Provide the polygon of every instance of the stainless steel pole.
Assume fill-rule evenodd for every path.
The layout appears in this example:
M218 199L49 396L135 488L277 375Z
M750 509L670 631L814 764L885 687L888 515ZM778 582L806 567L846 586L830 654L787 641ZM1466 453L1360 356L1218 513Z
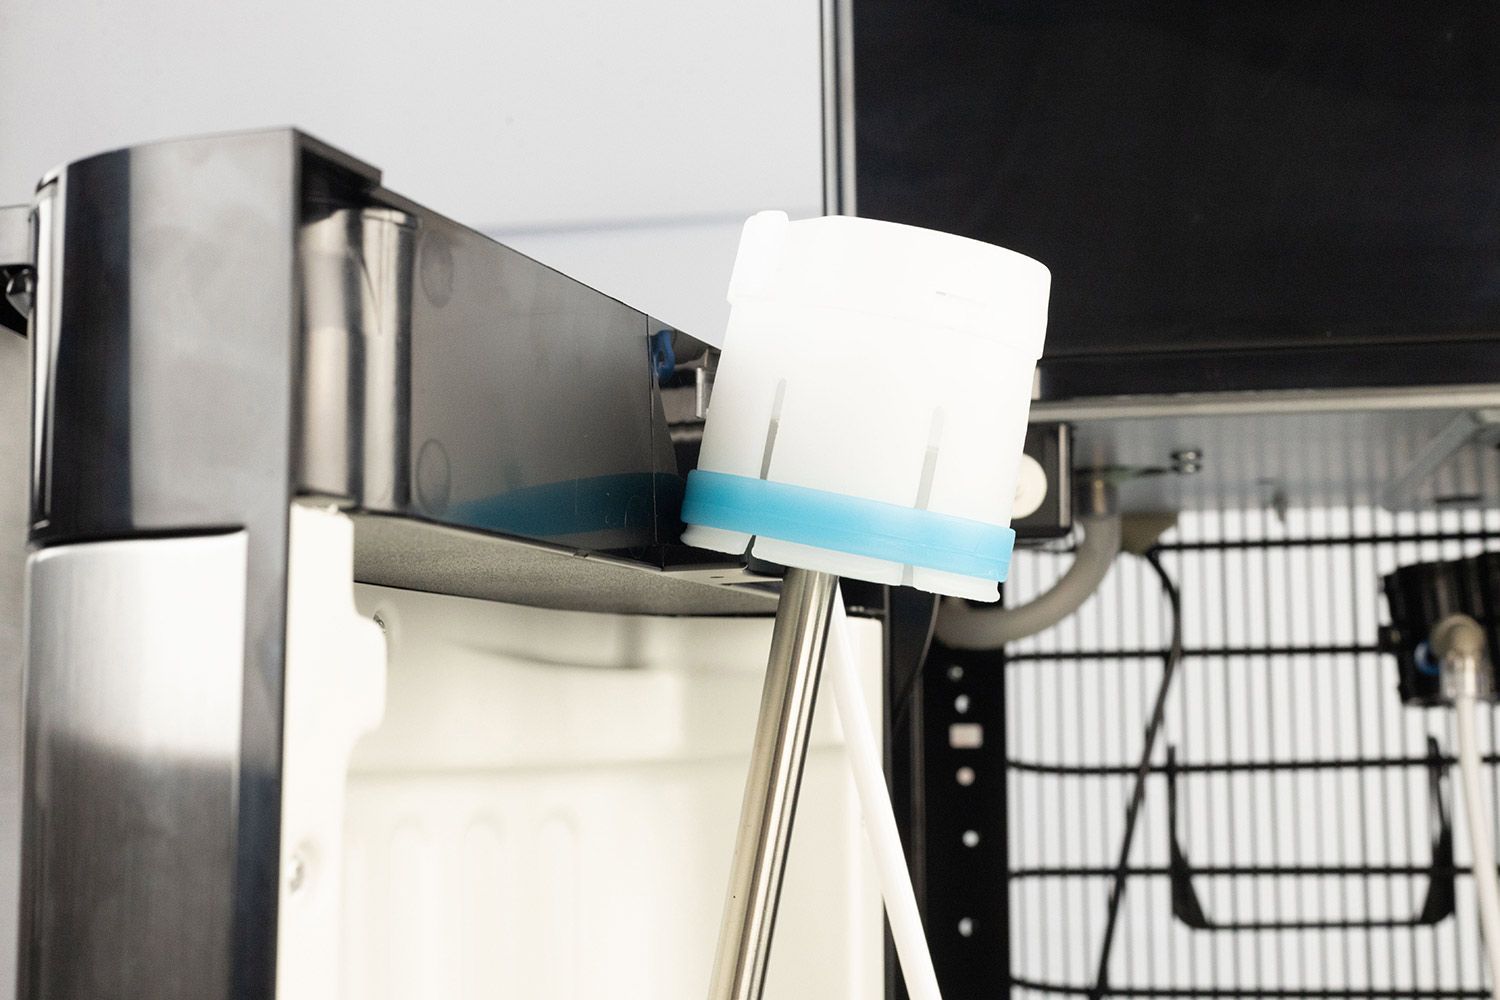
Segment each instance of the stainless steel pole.
M801 779L832 607L837 593L838 578L830 574L792 568L785 573L776 619L717 950L708 1000L759 1000L762 994L782 881Z

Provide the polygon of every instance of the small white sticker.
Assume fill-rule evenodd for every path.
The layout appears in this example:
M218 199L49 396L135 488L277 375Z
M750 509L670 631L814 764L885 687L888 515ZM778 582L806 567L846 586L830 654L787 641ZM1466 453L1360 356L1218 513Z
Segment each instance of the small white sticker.
M956 749L980 749L983 745L984 733L982 724L976 723L952 723L949 728L949 737L950 747Z
M1047 496L1049 487L1047 474L1039 462L1030 455L1022 454L1018 475L1016 492L1012 512L1012 518L1018 520L1034 514L1042 505Z

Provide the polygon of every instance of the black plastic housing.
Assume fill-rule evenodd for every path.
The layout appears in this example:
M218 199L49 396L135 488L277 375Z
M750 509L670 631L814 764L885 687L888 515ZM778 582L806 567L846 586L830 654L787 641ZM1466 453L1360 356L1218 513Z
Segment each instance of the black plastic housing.
M1396 656L1399 670L1399 691L1403 702L1424 707L1444 703L1437 665L1426 649L1427 638L1438 622L1452 614L1469 614L1485 627L1492 661L1494 649L1500 648L1500 553L1491 552L1460 560L1422 563L1399 568L1384 578L1383 585L1391 615L1391 625L1382 630L1381 647Z

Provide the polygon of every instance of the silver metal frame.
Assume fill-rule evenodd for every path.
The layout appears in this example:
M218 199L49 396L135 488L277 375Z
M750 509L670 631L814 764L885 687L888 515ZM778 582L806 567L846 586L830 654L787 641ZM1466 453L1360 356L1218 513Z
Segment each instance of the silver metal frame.
M72 162L45 178L32 207L0 211L0 250L15 257L24 220L27 260L0 265L35 277L25 296L34 401L30 482L28 745L24 784L19 994L31 1000L148 996L156 1000L247 1000L275 995L289 503L308 495L380 522L359 544L386 551L383 583L462 592L478 579L555 580L546 597L557 604L638 611L766 613L770 599L723 588L695 559L682 580L665 571L676 540L675 457L652 367L652 336L670 337L680 358L699 357L704 346L639 312L382 188L375 169L291 129L169 141ZM194 598L226 594L238 612L207 635L191 617ZM490 540L441 565L419 558L435 533ZM232 536L242 556L202 563L182 553L220 547ZM200 672L186 677L181 655L192 652ZM191 745L170 738L184 726L196 734Z
M0 423L12 430L0 437L0 707L0 798L0 902L0 950L0 1000L11 1000L14 994L18 910L9 903L19 898L19 865L21 820L23 660L23 584L25 573L29 441L21 431L29 420L29 345L25 339L0 330Z
M43 548L28 561L29 605L26 753L28 781L21 996L30 998L145 997L188 1000L221 995L232 978L238 830L226 805L235 801L240 771L248 543L244 531L225 534L85 543Z
M824 213L832 215L856 215L853 43L853 0L822 0L821 15L822 118L824 186Z

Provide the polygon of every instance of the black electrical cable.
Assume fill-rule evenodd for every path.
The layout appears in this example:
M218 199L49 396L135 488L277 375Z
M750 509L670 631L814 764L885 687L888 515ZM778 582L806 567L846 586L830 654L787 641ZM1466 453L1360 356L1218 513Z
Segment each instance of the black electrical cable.
M893 706L891 716L893 728L899 728L905 721L915 689L923 674L927 657L925 654L909 674Z
M928 624L920 655L917 659L915 665L903 683L902 688L893 702L890 714L891 726L893 730L898 729L905 722L915 690L923 675L925 667L929 659L936 625L937 616L940 612L940 602L934 605L933 612Z
M1128 862L1144 797L1146 781L1151 769L1151 760L1163 722L1169 689L1183 655L1181 601L1177 586L1161 564L1159 548L1151 548L1143 556L1158 576L1172 612L1172 631L1170 645L1164 656L1163 671L1149 723L1145 732L1144 745L1136 771L1133 791L1126 811L1125 826L1117 862L1113 873L1106 920L1094 985L1088 994L1091 1000L1099 1000L1106 995L1108 987L1108 968L1127 880Z
M958 598L940 598L928 631L923 656L917 666L905 680L900 691L892 702L892 728L898 728L904 721L917 685L921 679L928 659L926 652L932 646L938 616L941 612L942 602L948 600L958 600ZM1070 543L1067 547L1053 550L1059 552L1076 552L1077 545ZM995 652L999 651L1001 647L996 647Z

